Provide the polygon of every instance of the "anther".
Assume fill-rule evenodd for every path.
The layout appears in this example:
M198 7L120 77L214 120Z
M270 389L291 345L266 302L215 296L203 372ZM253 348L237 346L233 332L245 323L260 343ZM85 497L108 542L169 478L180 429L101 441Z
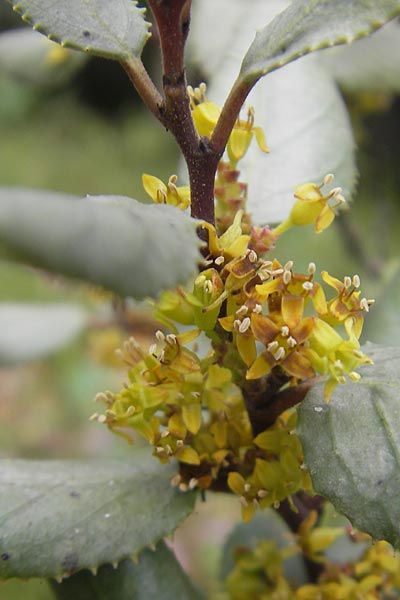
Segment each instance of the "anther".
M272 353L278 349L279 348L279 344L278 341L274 340L275 341L270 342L267 347L267 350Z
M366 298L362 298L360 302L360 308L366 312L369 312L369 304L367 299Z
M195 478L191 478L189 482L189 489L192 490L196 488L198 484L198 480Z
M243 496L242 495L239 499L240 504L244 507L246 508L248 507L248 503L245 497Z
M268 496L268 491L263 489L261 489L257 492L257 496L261 499L262 499Z
M164 333L160 330L157 330L155 334L156 339L161 343L165 342L165 337Z
M257 261L258 257L255 251L254 250L250 250L248 254L248 259L250 262L251 263L255 263Z
M283 325L281 328L281 335L284 337L288 337L289 335L289 327L287 325Z
M257 510L260 506L258 501L255 497L252 502L253 502L253 505Z
M246 305L242 305L236 312L235 315L239 318L244 317L248 312L248 308Z
M291 271L287 270L285 270L283 274L283 281L285 285L288 285L290 282L292 278L292 274Z
M159 446L155 447L155 452L158 454L163 454L164 452L164 448L162 446Z
M351 287L352 283L351 278L349 276L345 276L344 279L344 286L347 290L348 289Z
M99 423L105 423L107 419L106 415L102 414L103 415L99 415L97 419Z
M173 487L178 487L181 482L181 475L178 473L171 478L170 482Z
M171 433L167 430L166 430L162 432L161 433L161 438L165 438L169 436L170 434Z
M258 303L257 303L254 308L253 311L256 314L260 314L262 311L262 306Z
M233 328L235 331L239 331L240 325L241 327L241 323L240 319L235 319L233 323Z
M273 354L274 357L276 361L278 361L282 360L285 356L285 350L283 347L279 347Z
M157 348L156 344L151 344L153 345L150 345L148 353L151 355L155 355L157 350Z
M361 282L360 281L360 277L356 274L355 274L352 279L352 283L353 285L356 289L360 287Z
M323 180L323 185L328 185L333 182L334 178L334 175L331 173L330 173L326 175L325 176Z
M361 379L361 375L358 373L354 371L353 371L349 373L349 376L351 380L357 382Z
M284 271L289 271L293 268L293 264L294 264L292 260L289 260L284 266Z
M166 341L169 345L173 345L177 343L177 338L175 334L168 334L166 337Z
M251 487L252 486L248 483L247 482L244 486L244 490L247 494L250 491Z
M94 413L89 417L89 421L94 421L98 420L99 416L100 415L96 412Z
M204 284L204 288L205 292L211 294L213 290L213 286L211 281L209 280L207 280Z
M244 333L249 329L251 322L249 317L246 317L241 323L238 329L240 333Z
M316 266L314 262L310 262L308 266L308 272L310 276L314 275L316 270Z
M177 440L176 442L176 446L179 448L183 447L184 445L184 444L183 440Z
M219 266L223 264L225 260L224 256L220 255L222 256L218 256L215 260L216 261L214 261L217 266Z
M173 455L174 453L170 445L168 444L166 444L165 449L168 455Z
M185 483L180 483L179 486L179 490L183 492L187 492L188 490L188 485Z
M297 342L294 337L290 336L287 341L289 348L294 348L297 344Z
M308 281L304 281L302 285L303 289L307 291L311 291L313 288L314 287L312 282Z

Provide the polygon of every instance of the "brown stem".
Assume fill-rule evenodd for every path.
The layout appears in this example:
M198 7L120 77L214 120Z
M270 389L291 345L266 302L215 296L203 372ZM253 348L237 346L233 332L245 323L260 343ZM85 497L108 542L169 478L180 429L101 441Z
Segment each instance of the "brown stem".
M238 78L234 84L223 107L218 121L211 137L210 144L214 151L222 154L226 146L230 134L245 100L256 82L256 80L250 84L247 82L242 81Z
M311 387L316 383L317 379L315 378L305 381L294 387L287 387L280 391L280 389L287 382L287 378L282 378L279 373L277 374L272 371L269 376L258 380L246 380L241 387L254 436L255 436L274 424L279 415L301 402Z
M131 59L126 61L121 61L121 65L124 69L144 103L148 106L149 110L160 120L160 108L163 103L163 99L154 84L140 59Z

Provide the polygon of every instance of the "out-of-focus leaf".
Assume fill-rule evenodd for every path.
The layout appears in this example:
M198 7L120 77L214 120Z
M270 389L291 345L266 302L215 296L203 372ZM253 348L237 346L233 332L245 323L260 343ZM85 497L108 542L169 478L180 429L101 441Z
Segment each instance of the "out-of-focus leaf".
M388 24L368 38L357 41L349 47L341 47L333 48L321 54L323 63L343 88L348 92L379 91L396 93L400 92L400 25L395 21Z
M82 199L60 193L8 188L0 188L0 239L21 258L46 269L66 275L75 276L106 287L124 296L143 297L156 295L163 289L184 281L195 272L200 255L195 221L174 207L162 205L145 205L127 197L117 196L101 196Z
M365 347L365 351L373 360L375 364L359 368L362 378L360 382L340 385L336 388L329 403L325 403L322 384L313 388L299 408L299 419L298 432L304 448L305 462L310 472L315 491L327 497L339 512L347 516L355 527L370 534L376 539L386 539L396 548L400 548L400 506L398 500L400 493L400 347L384 347L370 344Z
M345 195L349 197L354 187L356 176L353 136L346 108L333 80L321 66L318 55L297 62L271 74L268 79L259 83L249 96L248 104L255 107L255 123L264 129L270 153L266 156L254 142L239 165L242 172L242 179L249 184L248 197L248 207L256 223L277 222L286 218L294 201L293 194L295 185L309 181L320 183L327 173L332 172L336 175L335 184L341 186ZM261 20L271 19L286 3L279 0L267 3L260 0L250 0L244 3L239 0L226 0L219 2L216 17L212 15L215 3L210 0L202 0L201 4L194 4L192 55L204 68L210 76L208 98L222 104L239 69L241 58ZM205 50L207 63L202 64L200 25L223 19L225 11L228 19L222 35L210 40ZM209 63L217 69L215 79L209 67ZM196 16L200 18L196 26Z
M82 569L93 568L139 554L146 546L157 543L161 538L172 533L193 508L195 494L184 494L172 487L169 480L175 468L162 465L146 451L138 449L132 452L130 462L108 461L40 461L4 460L0 462L0 578L19 577L58 577L70 575Z
M257 32L255 39L244 57L239 77L240 81L247 81L251 82L301 56L319 49L339 44L350 43L355 39L369 34L400 14L400 0L381 0L377 3L366 0L294 0L288 8L278 15L265 27Z
M130 0L114 0L110 4L109 0L68 0L67 4L64 0L8 0L13 6L16 11L22 15L23 20L30 24L36 30L64 46L117 60L135 59L139 57L149 36L147 23L144 18L143 9L137 7L137 2Z
M256 514L249 523L239 523L233 530L225 542L223 552L221 566L221 579L225 580L235 565L234 556L237 549L245 547L253 550L260 542L268 540L275 542L278 548L284 548L293 543L293 536L290 530L284 521L276 512L271 509L267 509L261 513ZM299 553L285 560L285 575L293 585L299 585L307 582L308 578L303 558Z
M59 350L70 342L84 327L87 321L87 312L77 305L61 304L44 304L12 303L0 302L0 365L13 365L41 358Z
M62 48L36 32L29 29L17 29L9 31L0 34L0 73L27 83L36 85L55 86L63 83L79 69L85 63L85 55Z
M143 551L137 564L125 559L115 570L111 565L105 565L100 568L96 576L86 570L82 571L59 583L52 583L52 588L58 600L122 600L149 600L158 598L164 600L199 600L202 596L194 587L171 551L164 542L160 542L155 551L147 550Z

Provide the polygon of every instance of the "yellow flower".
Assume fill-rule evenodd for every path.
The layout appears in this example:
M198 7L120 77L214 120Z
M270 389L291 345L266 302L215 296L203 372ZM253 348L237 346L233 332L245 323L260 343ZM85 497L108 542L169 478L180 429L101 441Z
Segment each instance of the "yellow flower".
M295 197L297 200L292 208L288 219L286 220L273 230L274 235L280 235L285 231L294 225L307 225L314 224L314 228L317 233L320 233L328 227L334 219L335 215L335 209L345 202L341 188L337 187L333 189L325 195L321 191L322 187L332 182L333 178L333 174L327 174L321 186L314 183L306 183L295 187Z
M254 107L249 107L246 120L237 119L227 144L227 151L230 161L232 167L235 167L237 163L246 153L254 136L260 149L268 154L269 150L266 144L264 133L261 127L254 126ZM203 83L203 87L194 89L188 88L191 100L192 114L193 121L200 136L211 138L213 132L221 113L221 109L213 102L206 101L205 94L205 87Z
M142 174L142 183L145 190L155 203L164 204L170 204L184 211L190 204L190 186L176 186L177 179L177 175L171 175L166 186L159 178L147 174Z

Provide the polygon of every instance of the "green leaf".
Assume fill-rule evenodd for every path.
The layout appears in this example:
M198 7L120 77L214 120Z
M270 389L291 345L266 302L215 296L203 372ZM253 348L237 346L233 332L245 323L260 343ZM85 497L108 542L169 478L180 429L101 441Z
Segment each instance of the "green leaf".
M175 468L160 464L147 450L136 449L132 454L130 462L108 461L42 461L4 460L0 462L0 578L19 577L57 577L68 576L82 569L93 568L137 555L147 546L155 544L163 537L172 533L193 509L195 495L177 491L169 482Z
M358 38L369 34L400 14L400 0L381 0L377 2L366 0L295 0L282 13L278 15L265 27L257 32L255 39L248 50L243 60L239 80L251 83L270 72L310 52L335 45L349 43Z
M252 90L247 103L255 108L255 124L263 127L270 153L264 154L254 141L240 164L241 179L248 183L248 208L256 223L273 223L286 219L294 202L293 194L295 185L309 181L322 182L324 176L332 171L335 175L334 185L342 186L345 197L350 198L356 179L356 171L354 155L354 141L346 108L333 80L321 63L320 56L314 55L274 72ZM203 67L211 79L207 94L208 99L222 104L239 69L241 59L259 23L272 18L286 4L280 0L266 2L262 0L220 0L217 4L211 0L202 0L201 4L194 4L191 54ZM221 35L210 38L204 48L204 29L209 22L225 22Z
M195 273L200 256L198 249L199 243L195 229L197 222L172 206L142 204L128 197L116 196L101 196L82 199L60 193L8 188L0 188L0 240L21 258L33 264L65 275L78 277L112 290L124 296L132 296L138 298L157 295L161 290L185 281Z
M84 55L64 49L60 49L55 43L29 29L22 28L5 32L0 34L0 73L29 84L53 87L64 83L84 64L86 59Z
M45 304L13 303L1 302L0 307L0 366L13 365L44 357L58 350L69 343L85 326L87 322L87 312L78 305L64 304Z
M329 403L324 403L322 384L313 388L299 408L299 418L298 433L303 445L306 465L310 472L315 491L329 499L338 511L346 515L355 527L368 533L376 539L385 539L395 547L400 549L400 505L398 501L400 494L400 347L388 347L367 345L364 350L373 360L375 364L358 369L362 377L361 382L340 385L336 388Z
M276 512L271 509L267 509L260 513L256 514L249 523L240 523L236 526L228 537L224 545L223 555L221 565L221 579L225 580L235 565L234 557L236 549L245 547L253 550L261 541L270 540L276 542L277 547L281 549L293 544L293 537L289 528L281 517ZM299 553L285 560L284 567L286 578L292 583L298 585L308 582L308 578L303 558Z
M144 46L149 36L148 30L149 24L144 20L143 9L137 7L137 3L132 0L70 0L59 0L8 0L13 6L14 10L21 14L23 19L37 30L63 46L116 60L134 59L140 57Z
M348 47L337 47L322 53L321 57L326 67L345 90L351 93L376 91L381 92L400 93L400 27L397 21L393 21L368 38L360 40Z
M147 550L143 551L137 564L125 559L115 570L111 565L105 565L100 568L96 576L88 571L82 571L59 583L52 583L52 588L55 593L57 600L117 600L149 600L158 598L164 600L198 600L202 597L194 587L171 551L164 543L160 542L155 551Z

